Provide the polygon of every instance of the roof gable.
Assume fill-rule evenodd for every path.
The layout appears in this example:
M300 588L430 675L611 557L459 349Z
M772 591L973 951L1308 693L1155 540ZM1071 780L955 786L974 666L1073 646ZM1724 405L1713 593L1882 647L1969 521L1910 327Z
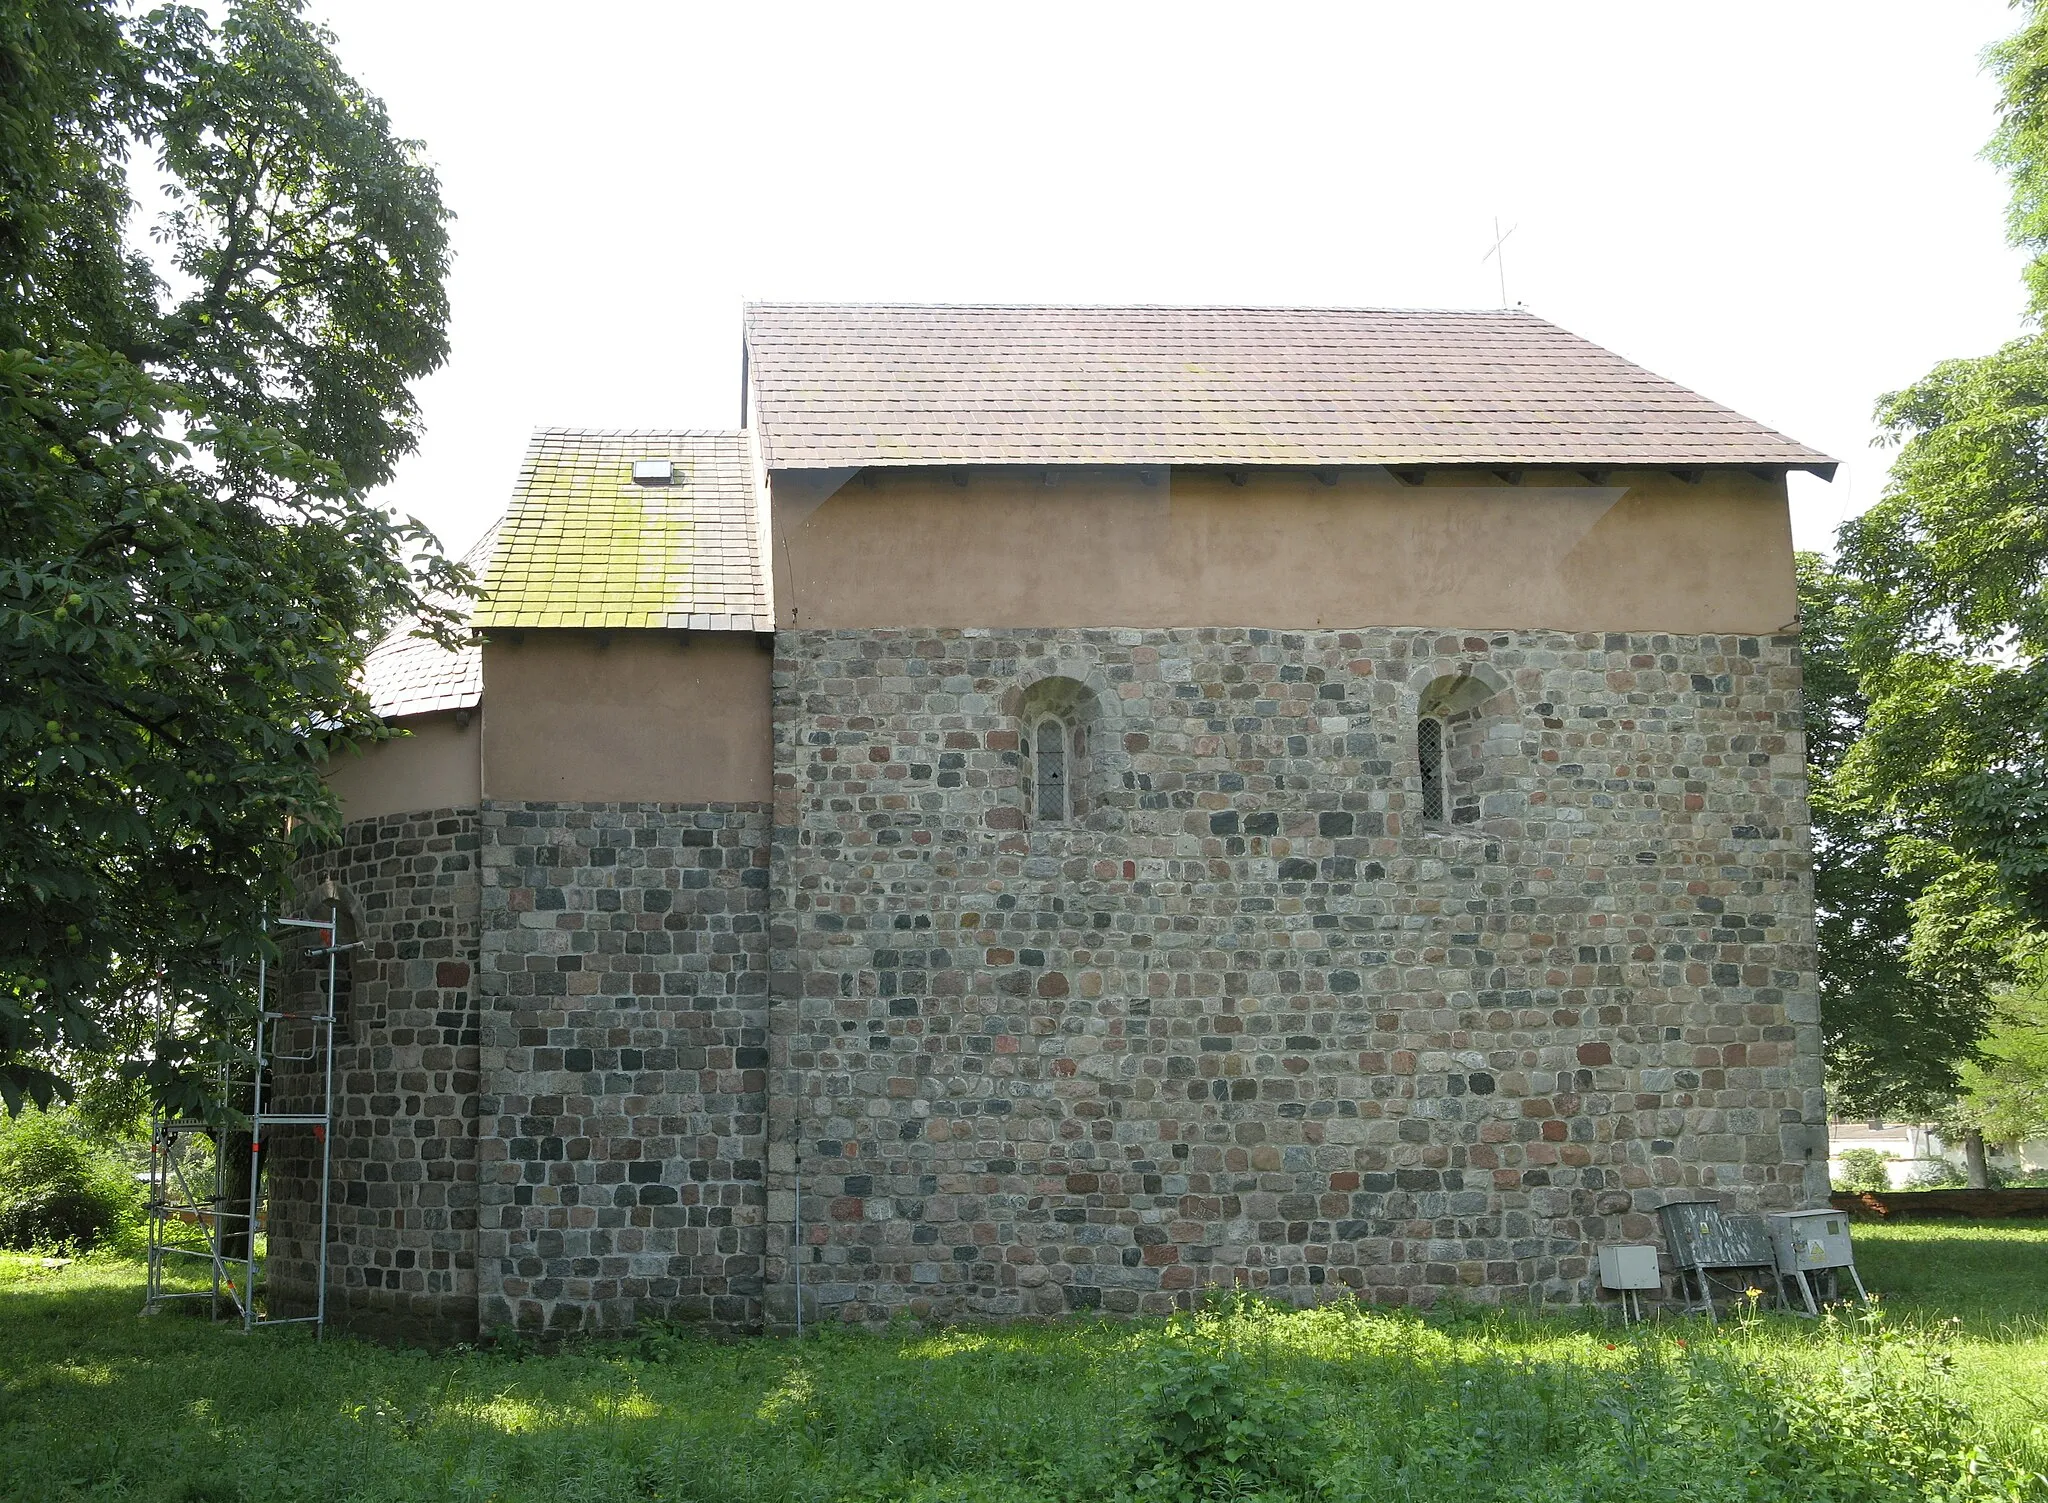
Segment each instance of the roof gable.
M751 416L770 470L875 465L1050 464L1784 466L1832 469L1826 456L1521 310L1488 312L1202 307L983 306L759 303L745 312Z

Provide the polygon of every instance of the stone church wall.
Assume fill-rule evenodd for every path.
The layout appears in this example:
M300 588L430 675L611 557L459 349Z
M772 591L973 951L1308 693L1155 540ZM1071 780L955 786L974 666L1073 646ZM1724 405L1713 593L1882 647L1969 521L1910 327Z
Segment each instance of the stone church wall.
M785 631L777 639L768 1238L771 1324L790 1316L790 1229L800 1185L805 1299L821 1317L874 1321L900 1309L955 1318L1170 1309L1217 1283L1308 1301L1348 1289L1382 1300L1588 1297L1593 1245L1609 1238L1654 1239L1654 1206L1687 1195L1725 1196L1748 1209L1820 1204L1825 1174L1796 639L1478 631L1018 630ZM1467 823L1425 824L1415 730L1425 696L1472 683L1457 776L1480 793ZM1039 702L1065 707L1080 735L1062 767L1034 770L1025 715ZM1031 778L1080 778L1066 824L1045 829Z
M324 917L338 907L343 940L362 944L340 967L333 1110L329 1317L340 1327L372 1334L444 1341L468 1339L476 1334L476 1130L478 1035L472 981L479 952L478 810L471 806L383 816L349 823L335 849L302 860L295 874L299 917ZM265 1152L270 1201L268 1273L272 1313L311 1313L317 1266L319 1141L312 1127L273 1128ZM274 1038L273 1111L316 1111L319 1087L314 1050L311 1024L286 1021ZM317 934L280 930L286 969L273 1000L290 999L289 1011L321 1011L326 964L305 959Z
M766 1045L767 808L760 804L558 803L487 801L483 812L481 1302L481 1327L552 1333L623 1329L649 1317L697 1318L740 1330L758 1324L762 1283Z

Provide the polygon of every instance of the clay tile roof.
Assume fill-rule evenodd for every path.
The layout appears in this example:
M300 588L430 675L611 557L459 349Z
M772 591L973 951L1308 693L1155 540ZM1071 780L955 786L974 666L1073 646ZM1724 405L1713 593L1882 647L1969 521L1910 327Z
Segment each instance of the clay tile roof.
M1174 307L749 304L745 321L751 409L768 469L877 465L1044 464L1791 466L1832 473L1827 457L1527 312Z
M538 430L531 441L484 580L485 596L473 616L477 627L590 627L773 631L756 504L756 457L746 433L559 428ZM635 483L634 464L646 460L669 460L674 478L666 486Z
M482 700L481 648L472 643L452 653L430 638L413 635L416 623L408 621L381 640L368 654L363 669L363 687L378 715L388 718L475 707ZM494 525L460 561L481 576L494 548L499 529Z

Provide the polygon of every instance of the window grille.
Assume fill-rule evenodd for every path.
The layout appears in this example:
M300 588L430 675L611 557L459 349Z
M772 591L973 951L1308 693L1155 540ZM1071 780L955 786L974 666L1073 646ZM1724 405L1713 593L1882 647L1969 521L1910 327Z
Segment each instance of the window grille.
M1036 754L1036 818L1042 824L1057 824L1066 822L1069 812L1069 797L1065 729L1059 721L1048 719L1038 726Z
M1442 822L1445 817L1444 771L1443 762L1443 735L1441 722L1433 718L1422 718L1418 724L1418 754L1422 783L1422 811L1424 820Z

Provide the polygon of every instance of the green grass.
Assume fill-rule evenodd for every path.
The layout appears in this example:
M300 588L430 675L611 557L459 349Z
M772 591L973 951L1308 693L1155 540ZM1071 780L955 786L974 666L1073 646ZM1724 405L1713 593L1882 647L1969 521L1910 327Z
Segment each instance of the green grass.
M2048 1472L2048 1226L2038 1222L1989 1221L1856 1226L1857 1266L1892 1318L1908 1327L1951 1329L1948 1345L1955 1359L1955 1384L1993 1441L2010 1452L2032 1455L2032 1466Z
M546 1356L464 1350L433 1356L280 1330L250 1338L186 1315L139 1318L140 1268L112 1258L45 1270L35 1258L0 1257L0 1499L706 1499L1033 1499L1686 1500L2047 1498L2048 1430L2048 1225L1858 1227L1859 1260L1871 1285L1889 1291L1881 1321L1670 1321L1627 1335L1587 1317L1453 1310L1426 1316L1344 1307L1285 1313L1238 1301L1178 1322L856 1334L720 1343L673 1331Z

